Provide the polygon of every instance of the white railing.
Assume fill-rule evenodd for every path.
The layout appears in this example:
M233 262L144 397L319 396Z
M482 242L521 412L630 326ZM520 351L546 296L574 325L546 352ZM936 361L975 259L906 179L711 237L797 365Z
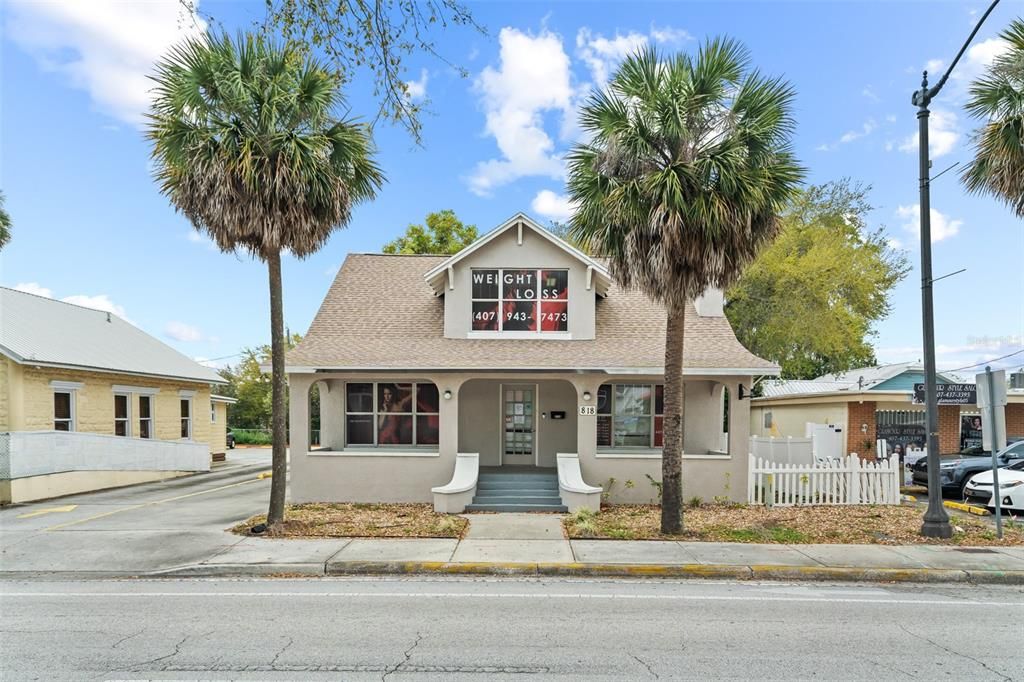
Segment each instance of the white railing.
M111 435L77 432L47 431L18 431L0 433L0 478L12 479L74 471L208 471L210 467L210 452L207 444L191 441L174 441L119 437Z
M749 459L748 482L748 504L772 506L815 505L893 504L900 503L900 465L896 458L875 462L863 461L854 454L840 460L822 462L812 466L774 463L752 455Z

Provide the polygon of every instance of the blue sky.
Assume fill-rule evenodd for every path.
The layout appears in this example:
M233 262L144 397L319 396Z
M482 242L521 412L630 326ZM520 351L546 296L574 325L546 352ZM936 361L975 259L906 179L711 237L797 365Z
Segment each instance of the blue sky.
M413 93L427 100L422 149L401 129L383 123L375 128L380 160L389 180L376 202L358 207L348 228L338 232L321 252L301 262L289 257L284 265L286 323L292 331L305 332L346 252L374 251L431 211L448 208L485 231L521 209L541 219L566 217L562 156L577 137L574 111L589 88L604 81L622 55L644 42L669 50L693 50L706 36L729 35L745 43L760 70L788 78L797 90L795 147L814 184L847 176L872 186L873 226L883 226L917 266L916 223L917 189L916 120L910 97L924 67L934 71L951 59L983 7L980 3L810 2L769 3L491 2L469 4L488 35L457 28L437 36L439 52L471 73L466 79L440 61L423 56L408 64ZM148 100L146 74L160 52L192 27L175 0L139 2L38 2L14 0L3 5L0 138L0 180L14 224L14 239L0 257L0 283L113 310L192 357L231 362L241 347L264 343L269 339L266 267L243 256L219 254L173 211L152 182L139 121ZM934 274L968 271L936 284L936 330L940 366L956 368L1024 349L1024 227L991 198L967 196L952 171L933 185ZM972 124L962 109L967 84L1001 48L996 36L1023 6L1009 1L996 10L933 108L932 145L935 172L969 157L968 139ZM911 361L921 358L919 273L915 270L893 293L894 314L878 326L875 344L882 362ZM202 2L201 8L233 30L263 16L263 1ZM372 84L364 78L353 83L348 100L355 115L373 118ZM1024 365L1024 353L1002 363L1010 368Z

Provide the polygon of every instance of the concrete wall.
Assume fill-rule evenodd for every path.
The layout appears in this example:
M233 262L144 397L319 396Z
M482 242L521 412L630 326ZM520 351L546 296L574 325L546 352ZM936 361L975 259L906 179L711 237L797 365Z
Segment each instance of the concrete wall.
M823 424L830 424L842 427L845 434L847 423L847 411L845 402L833 403L820 403L797 405L782 405L766 406L755 401L751 405L750 434L758 436L781 436L804 437L806 431L805 424L809 422ZM771 422L775 428L765 426L765 415L767 411L771 413Z
M0 504L22 503L99 490L151 482L167 480L194 473L186 471L76 471L4 481L0 481Z
M596 416L578 417L579 405L596 405L597 388L603 383L660 383L660 377L563 374L480 375L454 374L415 375L383 372L373 375L290 375L291 485L292 501L427 502L431 500L430 487L446 484L453 473L456 452L481 452L481 465L496 465L501 433L498 386L501 382L538 384L538 412L549 416L538 420L539 464L550 467L557 452L578 452L585 481L593 485L604 484L613 477L617 482L609 499L613 502L649 502L657 492L646 476L661 481L661 449L622 451L596 448ZM329 440L343 447L310 451L308 444L308 391L314 379L330 384L331 394L344 396L343 381L433 381L442 396L440 403L440 445L436 448L344 448L344 426L333 430ZM750 415L750 400L731 400L727 453L715 452L721 436L721 384L735 397L741 382L749 388L751 377L698 377L687 378L684 469L684 494L709 499L723 496L740 502L745 497ZM565 410L567 419L558 424L549 419L551 410ZM444 391L451 391L452 398L444 400ZM343 398L337 414L344 415ZM589 402L582 397L589 392Z
M471 332L472 299L471 272L473 268L568 269L568 332L573 339L593 339L595 335L595 291L586 289L586 268L580 261L528 227L523 226L523 244L518 243L518 230L513 227L462 260L454 268L454 289L445 289L445 336L451 338L463 338L474 335L494 335L496 332ZM565 338L557 333L537 333L536 338Z
M153 396L154 435L157 440L180 440L180 390L193 391L193 424L192 441L211 443L210 389L208 384L175 380L147 378L123 374L55 369L18 365L7 361L5 371L7 376L6 389L8 396L8 418L3 430L12 431L53 430L53 391L50 381L80 382L84 385L73 393L75 408L75 430L79 432L114 435L114 386L129 386L158 391ZM131 395L131 434L138 435L139 393L134 391Z

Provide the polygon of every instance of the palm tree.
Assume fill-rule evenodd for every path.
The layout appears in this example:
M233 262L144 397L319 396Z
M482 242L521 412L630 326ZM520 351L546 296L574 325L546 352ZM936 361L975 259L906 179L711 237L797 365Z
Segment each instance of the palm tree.
M10 241L11 237L11 219L4 206L5 200L4 194L0 190L0 249L4 248Z
M321 248L334 230L349 223L353 204L374 198L384 179L373 159L374 149L368 126L334 117L342 99L338 77L292 44L277 44L261 36L239 35L235 42L228 36L210 34L181 43L157 64L153 104L146 135L153 144L156 180L172 204L226 253L240 249L265 262L269 273L272 361L272 413L273 471L268 520L270 526L284 519L286 452L285 391L281 259L283 249L302 259Z
M793 89L784 80L767 78L751 70L747 51L733 40L717 39L705 43L694 57L683 53L665 58L652 48L627 57L605 90L592 94L580 113L581 126L591 141L576 146L569 155L569 195L578 206L571 223L571 235L609 258L612 274L621 286L640 290L666 308L666 339L664 369L664 431L661 532L678 534L682 529L683 364L685 312L691 301L709 286L724 288L734 281L763 245L771 241L779 229L779 212L797 190L804 173L791 151Z
M984 74L972 84L967 109L971 115L982 120L983 126L972 136L975 158L963 171L962 180L971 193L991 193L1009 205L1019 217L1024 217L1024 125L1024 21L1017 19L1000 35L1009 48L995 59Z

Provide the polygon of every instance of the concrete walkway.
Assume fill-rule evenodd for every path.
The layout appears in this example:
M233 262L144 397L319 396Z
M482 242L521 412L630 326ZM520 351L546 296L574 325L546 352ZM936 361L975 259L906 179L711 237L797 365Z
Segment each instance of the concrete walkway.
M174 575L252 575L285 574L314 575L389 574L398 573L706 577L947 582L992 582L1024 584L1024 547L972 548L920 545L791 545L658 541L568 540L563 533L560 516L532 514L469 514L470 526L464 539L376 539L296 540L243 537L205 560L165 572Z

